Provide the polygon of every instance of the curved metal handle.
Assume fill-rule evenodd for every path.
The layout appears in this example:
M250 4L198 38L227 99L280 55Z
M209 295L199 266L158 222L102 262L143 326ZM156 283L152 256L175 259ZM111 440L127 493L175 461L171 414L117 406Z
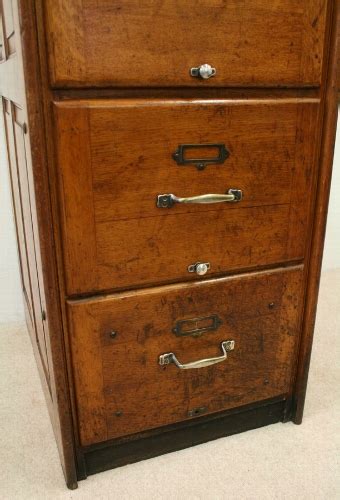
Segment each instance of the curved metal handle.
M180 198L172 194L165 194L157 196L157 208L171 208L175 203L184 204L209 204L229 202L236 202L241 201L243 195L241 190L235 189L229 189L226 194L206 194L197 196Z
M195 361L184 364L180 363L174 353L169 353L163 354L159 356L159 364L162 366L173 363L180 369L184 370L189 369L195 369L205 367L222 362L227 359L227 352L234 349L235 343L233 340L228 340L221 343L221 348L223 352L223 355L218 357L208 358Z

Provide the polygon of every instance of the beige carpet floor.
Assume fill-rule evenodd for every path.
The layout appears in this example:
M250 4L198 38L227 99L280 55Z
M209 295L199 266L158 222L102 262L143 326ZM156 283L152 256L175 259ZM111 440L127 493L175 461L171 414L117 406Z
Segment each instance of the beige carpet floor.
M23 324L1 325L0 333L0 499L102 499L137 500L170 499L175 500L264 499L340 499L339 461L340 385L339 355L340 333L340 271L323 273L314 345L304 421L300 427L291 423L279 424L218 440L189 449L92 476L79 484L78 491L68 491L65 486L51 429L27 333Z

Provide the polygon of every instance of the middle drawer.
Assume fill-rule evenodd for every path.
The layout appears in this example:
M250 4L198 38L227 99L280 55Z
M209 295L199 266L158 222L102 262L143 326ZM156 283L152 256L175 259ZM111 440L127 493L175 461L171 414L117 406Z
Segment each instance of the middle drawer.
M198 262L210 263L210 275L303 259L306 239L315 150L310 144L316 144L315 135L319 107L316 99L296 99L204 100L158 100L132 99L67 101L54 103L56 127L59 186L60 190L63 251L67 294L73 294L198 278L187 269ZM226 195L229 201L218 203L216 198L201 198L207 194ZM187 197L199 197L189 204ZM230 202L234 195L237 201Z

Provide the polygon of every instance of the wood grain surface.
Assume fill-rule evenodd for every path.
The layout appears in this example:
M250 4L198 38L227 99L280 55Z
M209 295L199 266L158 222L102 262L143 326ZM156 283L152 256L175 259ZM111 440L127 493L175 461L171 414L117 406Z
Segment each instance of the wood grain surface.
M85 445L188 419L188 411L205 406L205 414L288 393L291 386L292 369L295 363L302 302L302 267L282 271L273 271L236 277L119 294L109 297L68 303L71 332L71 342L81 443ZM221 355L221 342L225 340L235 340L235 350L230 352L226 361L213 366L191 370L180 370L173 364L162 368L158 363L159 355L172 351L182 363ZM178 337L171 331L178 320L212 315L217 314L223 323L217 330L207 332L200 337ZM117 332L115 338L111 338L111 331Z
M305 396L317 301L336 126L337 69L335 44L339 2L334 0L201 0L165 1L53 0L0 0L0 93L3 98L13 196L27 320L68 487L72 488L89 473L280 420L301 423ZM225 162L199 171L193 165L179 166L171 157L180 144L224 144L230 153ZM224 192L231 188L242 189L244 197L240 203L211 206L177 205L168 210L156 208L156 195L170 192L180 197ZM224 363L194 371L180 371L173 365L161 369L157 356L172 350L182 362L221 355L221 341L235 339L235 348ZM216 314L223 324L199 337L177 337L173 331L176 322ZM206 63L216 67L216 76L206 81L190 77L189 68ZM203 279L187 272L187 265L208 260L212 268ZM201 418L188 413L203 408Z
M320 0L278 0L271 2L264 0L225 1L221 0L144 1L130 0L111 2L107 0L46 0L45 7L51 85L56 87L75 86L248 86L318 86L321 81L321 74L327 2ZM209 80L200 80L189 76L189 69L207 63L215 67L218 74Z
M303 259L309 216L310 184L313 179L316 129L319 105L317 99L255 100L186 101L138 100L78 101L55 103L57 156L57 172L59 177L65 273L69 295L123 287L195 278L186 269L197 261L210 262L212 274ZM201 172L194 166L180 166L171 158L178 144L224 143L231 155L223 164L209 165ZM177 205L169 209L156 208L157 194L172 193L178 196L191 196L209 193L224 193L230 188L242 189L244 196L242 202L210 205Z

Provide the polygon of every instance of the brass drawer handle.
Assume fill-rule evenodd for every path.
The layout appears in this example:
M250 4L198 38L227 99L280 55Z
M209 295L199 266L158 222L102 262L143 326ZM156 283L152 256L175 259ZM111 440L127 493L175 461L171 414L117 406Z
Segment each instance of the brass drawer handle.
M182 204L210 204L228 202L236 202L241 201L243 195L241 190L235 189L229 189L226 194L208 194L184 198L180 198L172 194L163 194L157 196L157 208L171 208L175 203Z
M180 363L174 353L166 353L159 356L159 364L162 366L174 363L178 368L183 370L188 369L195 369L205 367L222 362L227 359L227 352L234 350L235 342L232 340L222 341L221 346L224 355L218 357L208 358L195 361L184 364Z

